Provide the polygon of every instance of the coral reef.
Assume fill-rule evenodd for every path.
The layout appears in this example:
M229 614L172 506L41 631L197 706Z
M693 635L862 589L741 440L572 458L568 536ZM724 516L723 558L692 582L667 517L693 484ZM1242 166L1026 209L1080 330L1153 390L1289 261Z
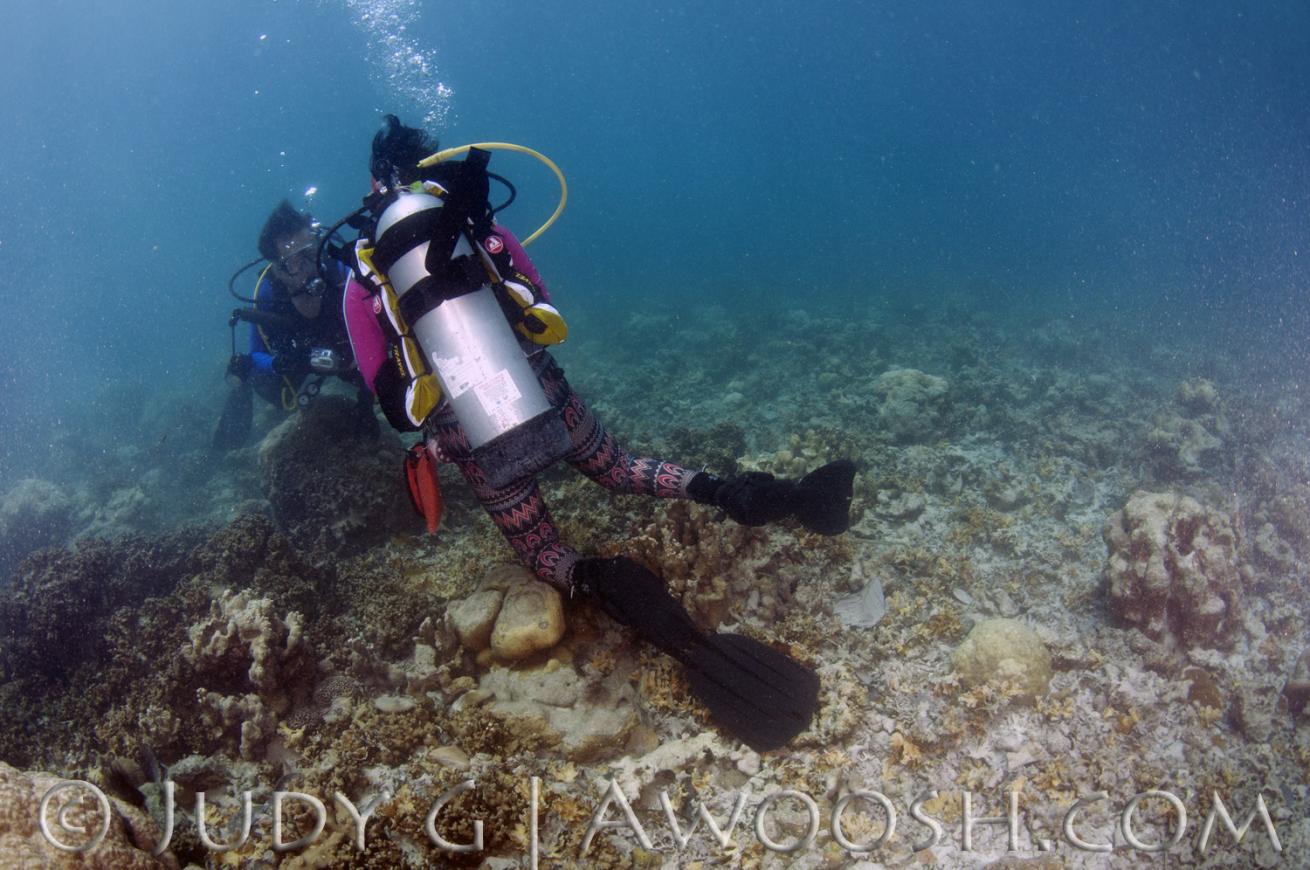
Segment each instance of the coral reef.
M226 592L212 602L209 617L188 628L189 642L181 651L200 685L195 694L202 717L217 737L235 732L242 759L253 760L264 743L275 734L278 717L295 704L311 684L312 657L303 640L303 615L293 611L281 619L274 613L272 600L265 598L252 599L247 592Z
M667 435L664 453L689 467L705 467L720 475L732 475L738 471L738 461L747 451L747 441L745 432L739 423L724 421L703 430L689 427L675 427Z
M1265 501L1261 502L1250 518L1248 529L1252 530L1253 558L1271 571L1304 574L1310 561L1310 484L1297 484Z
M781 477L799 478L818 467L834 460L859 455L860 450L854 438L839 430L809 428L801 433L792 433L787 440L786 447L771 454L743 457L741 465L743 469L767 471Z
M0 651L9 681L0 685L1 752L11 761L47 766L51 734L17 726L20 721L41 721L63 741L92 742L129 758L148 748L168 757L238 747L240 724L233 718L230 731L218 732L208 716L195 716L199 693L216 693L215 704L227 696L260 695L251 680L251 664L262 656L250 631L277 631L271 613L268 627L251 618L245 638L233 629L226 630L229 658L188 655L193 625L214 630L207 651L217 653L224 626L213 617L214 602L231 598L228 590L246 590L247 600L270 599L274 615L299 609L311 627L323 621L322 606L334 603L326 576L302 560L263 515L249 513L204 540L196 530L153 537L84 542L76 550L33 559L16 596L0 600L4 629ZM308 691L312 669L294 670L285 664L286 686L277 687L258 669L254 674L279 711L284 705L275 698ZM239 712L230 700L226 708L234 718ZM331 631L331 617L320 630Z
M633 324L661 332L660 348L604 338L607 318L559 351L573 383L628 449L730 472L732 465L793 478L842 455L859 461L852 530L832 539L786 524L746 529L699 505L612 494L563 465L542 475L542 489L565 539L586 553L631 555L658 571L701 626L757 636L821 674L821 708L810 728L785 749L759 755L716 729L692 697L681 667L587 604L542 597L451 466L441 470L448 513L438 536L420 536L397 480L398 442L360 443L334 429L344 403L326 396L304 415L258 414L266 442L219 458L183 446L195 427L161 406L142 412L142 438L126 438L79 478L55 480L73 504L69 534L155 532L31 554L0 601L0 758L100 784L124 815L139 806L162 820L161 780L179 787L173 853L181 863L216 866L516 866L527 852L528 783L540 776L540 842L547 861L605 866L1018 866L1045 866L1038 838L1058 840L1063 814L1079 797L1106 791L1106 816L1084 816L1092 839L1113 840L1111 805L1149 787L1171 790L1202 818L1214 792L1249 811L1249 795L1265 795L1289 860L1310 848L1310 827L1300 823L1310 759L1310 617L1304 605L1310 550L1310 408L1300 391L1261 371L1128 333L1118 319L1009 318L972 308L958 297L833 317L800 310L641 312ZM913 828L865 856L844 851L823 824L813 847L787 857L766 851L748 830L760 796L789 787L814 796L827 823L832 801L870 787L888 795L902 817L917 796L948 830L943 842L918 850ZM306 849L273 853L268 802L277 787L318 795L329 807L326 830ZM198 843L191 809L198 790L211 795L212 832L234 816L240 789L251 789L257 809L249 842L217 856ZM702 801L721 822L738 791L752 796L729 851L701 829L684 848L667 828L661 791L686 831ZM601 833L580 859L581 836L614 777L653 840L649 850L622 828ZM469 778L479 785L444 808L437 828L459 841L482 819L488 848L480 855L445 856L429 844L423 819L438 794ZM1020 794L1020 853L1009 855L1004 830L980 825L971 854L959 852L962 790L974 794L973 816L1004 814L1004 794ZM1242 842L1203 857L1217 866L1269 865L1277 858L1257 824ZM362 805L383 793L358 853L353 821L330 800L336 790ZM545 635L513 651L493 638L515 613L530 629L549 613ZM847 834L875 841L881 814L857 802L846 808ZM770 815L780 836L804 834L806 814L781 802ZM1061 847L1056 859L1077 868L1108 860ZM209 532L156 530L197 517L217 523ZM1114 843L1117 866L1157 862ZM292 837L314 826L302 805L287 820ZM1180 844L1167 860L1202 860ZM854 619L843 604L859 594L863 609Z
M1153 640L1174 642L1183 647L1203 646L1230 646L1240 625L1240 605L1243 582L1237 559L1237 540L1228 516L1205 508L1192 498L1172 493L1137 492L1106 523L1103 534L1109 553L1106 571L1111 611L1123 622L1136 627Z
M75 868L94 870L133 870L151 868L178 868L178 862L168 851L156 857L152 854L160 841L161 833L153 819L142 810L117 798L108 798L109 818L105 818L92 793L84 788L70 788L57 793L46 811L50 831L69 847L88 846L103 824L107 828L103 841L84 853L59 851L48 841L39 828L37 809L49 789L64 778L46 772L24 773L0 761L0 855L5 865L10 867Z
M633 536L621 550L659 569L667 585L706 629L749 612L756 623L767 626L784 618L793 589L802 577L820 573L848 557L846 540L781 529L750 528L717 518L715 511L682 501L660 506L656 520Z
M58 677L103 655L106 629L117 613L152 596L164 595L197 565L194 549L201 540L200 531L192 529L154 537L130 536L110 541L90 540L70 551L47 550L28 559L7 595L0 602L0 658L8 672Z
M272 506L274 516L300 548L308 552L342 554L360 552L402 531L416 531L419 525L397 476L403 455L396 435L387 432L374 442L356 432L348 403L339 397L321 397L301 413L287 419L264 439L258 452L265 494Z
M152 531L158 526L160 504L150 496L140 483L114 489L105 499L91 502L80 511L83 522L80 536L92 538L112 538Z
M0 585L13 573L22 559L34 550L62 543L71 532L73 503L63 489L56 484L35 478L27 478L13 485L0 499Z

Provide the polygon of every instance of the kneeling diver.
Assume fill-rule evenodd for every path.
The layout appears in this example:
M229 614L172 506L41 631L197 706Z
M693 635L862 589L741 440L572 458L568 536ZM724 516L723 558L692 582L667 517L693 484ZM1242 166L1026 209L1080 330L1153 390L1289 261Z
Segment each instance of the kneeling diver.
M340 304L350 271L345 265L333 259L320 270L322 232L312 217L296 210L284 200L272 211L261 231L257 245L261 256L232 277L267 261L249 299L231 293L251 306L234 310L230 324L234 331L237 321L249 322L249 353L239 355L234 348L226 373L240 381L228 399L214 436L215 449L230 450L243 445L250 434L253 392L269 403L290 411L310 403L328 376L336 376L356 388L355 423L358 433L373 438L379 433L371 392L355 366Z
M811 670L758 641L739 635L702 632L655 574L632 559L584 557L562 542L541 495L535 474L561 458L610 491L687 499L717 507L737 522L754 526L794 516L809 530L832 536L847 530L855 466L848 460L833 462L795 482L756 472L726 479L655 458L631 456L613 437L568 383L546 346L563 340L567 330L540 276L515 235L496 222L488 198L487 152L473 147L464 161L418 166L436 147L423 131L406 127L388 114L372 145L373 192L364 202L376 219L356 244L354 271L343 302L356 360L391 424L402 431L422 431L426 443L414 446L408 466L417 508L432 502L414 482L436 456L456 463L473 491L521 559L539 578L565 592L597 602L608 614L686 666L691 687L719 725L759 751L779 747L806 728L818 704L818 678Z

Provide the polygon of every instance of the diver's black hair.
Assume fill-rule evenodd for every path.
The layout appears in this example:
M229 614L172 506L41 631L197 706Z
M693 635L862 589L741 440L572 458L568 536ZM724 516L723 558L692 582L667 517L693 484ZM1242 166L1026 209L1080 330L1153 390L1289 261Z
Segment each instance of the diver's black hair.
M387 114L372 141L370 169L373 178L383 184L391 184L393 174L400 183L407 184L420 179L421 173L417 166L418 162L438 150L437 140L421 129L404 126L395 115Z
M302 230L312 228L313 222L311 217L293 208L288 201L283 199L267 219L260 233L258 247L260 254L267 260L276 261L279 257L278 243L290 238Z

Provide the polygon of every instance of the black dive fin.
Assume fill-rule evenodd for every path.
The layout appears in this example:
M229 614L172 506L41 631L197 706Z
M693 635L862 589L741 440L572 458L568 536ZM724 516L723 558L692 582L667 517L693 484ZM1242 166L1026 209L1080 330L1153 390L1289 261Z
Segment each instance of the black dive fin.
M853 494L853 481L856 470L855 463L848 459L841 459L827 464L809 473L798 482L792 496L792 508L795 515L806 529L817 533L827 535L838 535L848 530L850 523L849 513Z
M215 450L227 451L239 448L245 444L251 432L253 411L253 389L248 381L244 381L231 391L226 400L213 437L213 446Z
M573 570L574 589L596 602L615 620L634 629L641 637L685 666L692 693L708 710L718 726L759 752L781 747L807 727L818 704L819 679L814 672L785 655L749 637L729 634L705 634L695 625L680 602L669 593L662 579L630 558L582 558Z
M705 637L691 652L686 662L688 678L693 695L707 708L718 726L755 750L763 752L784 746L808 727L818 706L819 679L813 671L761 642L745 636L732 634L712 634Z

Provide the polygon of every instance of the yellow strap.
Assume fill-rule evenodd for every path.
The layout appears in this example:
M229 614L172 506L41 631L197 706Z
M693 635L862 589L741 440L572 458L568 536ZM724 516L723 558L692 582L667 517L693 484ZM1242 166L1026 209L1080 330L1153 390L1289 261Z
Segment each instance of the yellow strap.
M412 423L416 426L421 426L426 419L441 401L442 393L441 388L435 377L430 374L424 374L414 379L407 389L406 398L406 412Z
M428 373L423 353L417 342L410 335L401 335L400 340L401 355L409 377L413 379Z
M560 184L561 194L557 207L549 218L535 231L520 243L525 247L529 245L552 225L564 210L568 195L567 183L561 170L552 160L534 149L512 143L498 142L483 142L446 149L435 153L423 159L417 164L419 168L426 168L450 158L464 154L474 148L485 150L502 150L523 153L535 158L550 168L556 176Z

